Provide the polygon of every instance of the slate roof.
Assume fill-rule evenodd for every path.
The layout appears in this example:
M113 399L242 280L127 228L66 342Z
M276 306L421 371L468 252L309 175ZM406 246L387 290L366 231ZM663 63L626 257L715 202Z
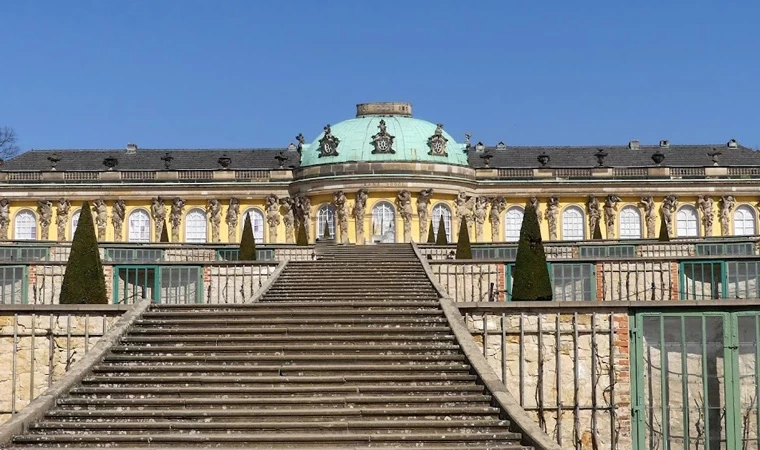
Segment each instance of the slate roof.
M719 166L760 166L760 152L741 146L730 148L725 144L718 145L671 145L667 148L661 148L657 145L643 145L638 149L631 149L627 146L580 146L576 147L560 146L532 146L528 147L518 146L501 149L494 147L486 147L484 151L476 151L472 147L469 153L469 165L476 168L485 167L485 162L482 157L484 153L491 153L490 168L537 168L541 166L536 158L544 151L551 158L546 168L582 167L587 168L597 166L597 159L594 155L601 147L608 155L604 160L605 167L639 167L656 166L651 157L659 149L665 156L662 166L666 167L713 166L713 160L708 154L716 150L722 153L718 158Z
M282 149L139 149L130 154L124 149L62 150L30 150L4 162L0 170L10 171L47 170L51 169L51 163L47 158L55 154L60 160L55 167L58 171L103 171L107 170L103 163L104 159L111 156L118 159L116 170L126 171L131 170L143 171L164 170L165 164L161 158L168 152L173 158L170 164L171 170L202 170L221 169L218 160L224 154L231 159L230 170L269 169L277 169L280 163L274 158L281 154L290 159L284 162L284 167L298 166L298 152Z
M541 167L536 157L544 151L551 158L546 168L582 167L587 168L598 166L594 154L601 148L609 154L604 160L605 167L647 167L655 165L650 156L659 150L666 156L661 166L670 167L704 167L713 165L713 159L707 155L715 149L722 153L718 159L720 166L760 166L760 152L741 146L730 148L726 144L714 145L672 145L666 149L655 145L643 145L638 149L630 149L626 146L508 146L504 148L486 147L484 151L476 151L473 146L468 153L469 165L475 168L485 167L484 154L491 154L490 168L534 168ZM115 170L164 170L164 163L161 159L168 151L173 158L170 165L171 170L206 170L219 169L218 160L223 154L231 158L230 170L276 169L280 166L275 156L282 154L290 159L283 163L286 168L298 167L298 152L281 149L139 149L130 154L124 149L60 150L32 150L5 161L0 170L9 171L22 171L49 170L52 164L47 158L56 155L60 159L55 168L60 171L106 171L103 160L111 155L119 160Z

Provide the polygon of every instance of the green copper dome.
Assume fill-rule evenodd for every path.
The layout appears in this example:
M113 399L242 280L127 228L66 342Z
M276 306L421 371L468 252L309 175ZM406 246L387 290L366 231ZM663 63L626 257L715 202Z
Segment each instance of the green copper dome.
M301 166L307 166L351 162L414 162L437 163L467 166L468 162L464 144L459 144L439 125L411 117L411 105L404 103L369 103L357 105L357 117L329 126L310 144L304 144L302 149Z

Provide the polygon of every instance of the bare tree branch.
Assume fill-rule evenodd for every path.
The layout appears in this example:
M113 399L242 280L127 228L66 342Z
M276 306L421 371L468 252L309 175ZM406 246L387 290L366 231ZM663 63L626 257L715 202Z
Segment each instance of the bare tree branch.
M15 132L12 128L4 127L0 127L0 158L5 159L10 158L14 156L19 152L19 148L16 143L17 143L17 136Z

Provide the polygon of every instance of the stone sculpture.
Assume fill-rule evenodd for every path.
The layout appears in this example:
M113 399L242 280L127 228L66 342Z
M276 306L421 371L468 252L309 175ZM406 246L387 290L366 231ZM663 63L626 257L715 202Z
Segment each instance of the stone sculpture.
M47 200L39 200L37 210L39 216L39 220L41 231L41 240L49 240L49 229L52 219L52 202Z
M126 215L126 202L123 200L116 200L113 205L112 210L112 214L111 219L114 231L114 242L122 242L122 231L123 225Z
M269 242L277 242L277 228L280 222L280 217L279 208L280 210L279 198L274 194L270 194L265 197L266 220L268 227Z
M660 210L663 218L666 224L669 236L673 236L673 223L672 216L675 211L677 207L677 196L673 195L670 195L665 197L661 206Z
M530 197L529 201L530 203L534 208L536 212L538 224L540 225L542 222L543 217L540 210L540 203L537 197Z
M364 233L364 224L366 209L366 204L368 197L368 189L361 189L356 192L355 202L353 209L353 213L355 221L356 231L356 236L357 244L365 244Z
M403 222L404 230L404 242L411 242L411 231L413 212L411 202L411 193L407 190L402 190L397 195L396 204Z
M206 212L210 222L211 226L212 242L217 243L221 242L220 233L220 228L222 208L220 200L215 199L208 199L206 207Z
M302 222L304 225L308 242L310 239L310 223L311 201L305 194L299 194L295 196L295 213L296 227L300 227Z
M172 202L170 216L170 221L172 225L171 235L172 237L172 242L179 242L180 238L180 232L182 216L184 209L186 203L185 200L179 197L173 197Z
M10 201L6 198L0 199L0 239L8 239L8 233L10 222Z
M428 227L429 217L429 204L433 193L433 189L424 189L419 192L417 199L417 209L419 221L419 236L420 242L426 242L428 238L429 226Z
M704 233L705 236L711 236L712 234L714 217L714 202L712 198L708 195L698 195L697 206L702 215L702 221Z
M98 199L93 202L92 210L94 214L95 221L98 232L98 240L103 242L106 238L107 216L107 207L105 201L102 199Z
M65 199L61 198L58 202L57 206L56 217L57 233L58 241L62 241L66 240L66 226L68 222L69 214L70 209L71 205L69 201Z
M294 243L294 230L295 218L293 209L294 207L294 199L291 197L283 197L280 201L282 212L283 223L285 228L285 239L286 243Z
M239 204L239 200L236 198L230 198L226 216L225 220L228 226L228 242L233 243L237 242L237 231L239 212L240 205Z
M160 238L163 227L165 222L166 216L166 208L162 197L159 196L152 199L151 212L154 222L154 234L156 241Z
M476 242L483 242L483 227L487 214L487 208L489 201L488 197L480 196L476 198L473 215L474 215Z
M621 200L618 196L614 195L608 195L605 200L604 207L604 214L606 230L606 235L607 239L614 239L616 235L615 226L615 221L617 210L617 205Z
M491 206L489 214L489 221L491 226L492 238L492 242L498 242L500 239L500 220L501 214L506 208L506 199L502 196L497 196L491 200Z
M589 195L586 207L588 216L589 228L593 236L593 234L596 226L601 217L600 203L597 198L593 195Z
M335 207L335 212L340 234L340 236L335 236L337 242L346 244L349 243L348 234L348 221L349 213L348 200L343 190L333 193L333 204Z
M641 198L639 203L644 210L644 214L646 226L647 234L647 238L652 239L656 237L655 231L656 221L656 217L654 200L652 196L645 196Z
M557 220L559 209L559 198L555 196L547 198L547 208L545 214L545 216L548 222L549 230L549 240L557 240Z
M725 195L720 198L719 204L719 217L721 228L721 235L726 236L730 235L729 223L730 221L730 215L734 208L735 204L735 198L731 195Z

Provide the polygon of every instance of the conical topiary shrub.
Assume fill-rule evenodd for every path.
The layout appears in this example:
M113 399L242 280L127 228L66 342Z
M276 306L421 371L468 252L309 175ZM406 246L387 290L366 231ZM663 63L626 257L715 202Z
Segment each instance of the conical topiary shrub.
M300 221L298 229L296 239L296 245L299 246L308 246L308 239L306 233L306 229L305 225L303 221Z
M592 240L603 240L600 224L598 219L595 223L595 227L594 225Z
M552 300L553 293L540 231L535 209L530 202L525 207L514 268L512 273L513 283L511 297L513 301L537 301Z
M443 218L441 217L439 221L438 229L435 243L438 245L448 245L448 240L446 232Z
M463 216L460 226L458 238L455 259L472 259L472 253L467 224L467 220Z
M431 219L428 232L427 243L430 244L434 244L436 241L435 233L433 225L433 221Z
M665 242L669 242L670 240L666 221L664 215L661 214L661 218L660 231L658 239L658 241Z
M108 304L105 281L92 215L89 202L85 202L82 206L78 224L74 235L59 298L59 304Z
M257 259L255 241L254 235L253 234L250 214L249 212L246 216L240 244L238 259L242 261L253 261Z
M328 240L332 239L332 237L330 233L329 224L328 220L325 220L323 230L323 239Z
M164 243L169 243L170 241L168 233L168 227L166 222L164 221L159 242Z

